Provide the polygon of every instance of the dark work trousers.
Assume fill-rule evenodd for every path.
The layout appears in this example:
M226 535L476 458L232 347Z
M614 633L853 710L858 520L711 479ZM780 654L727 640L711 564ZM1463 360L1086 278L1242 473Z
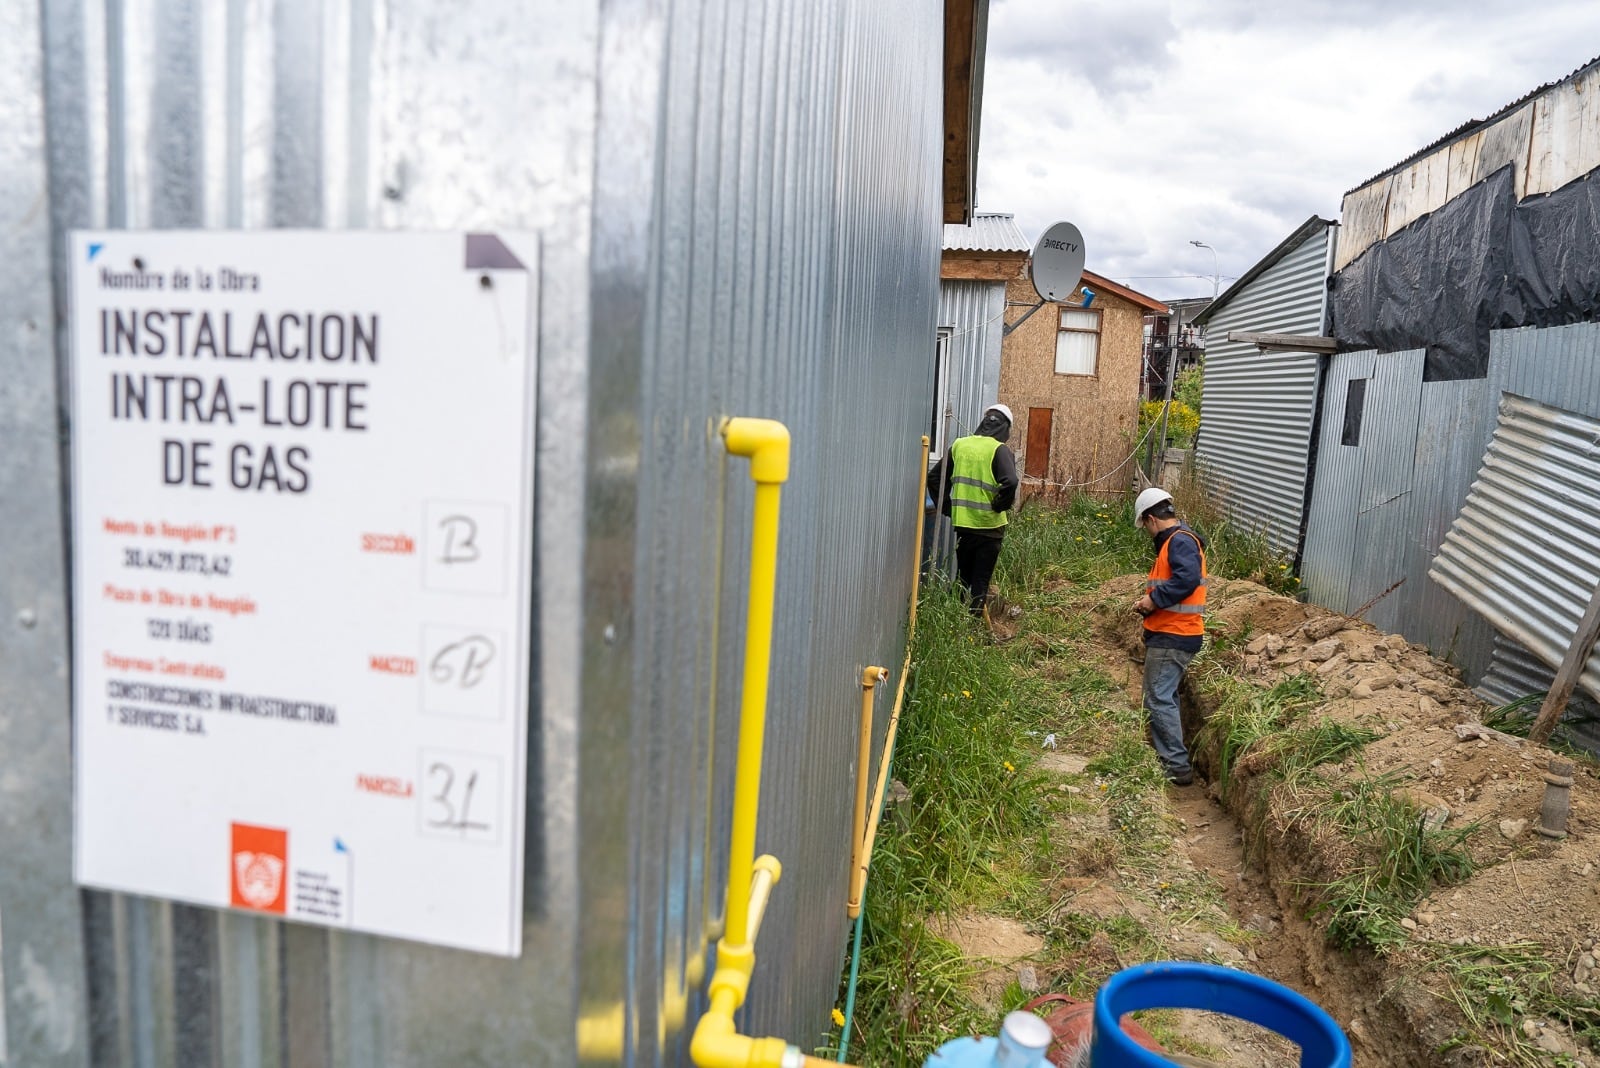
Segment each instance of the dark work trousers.
M986 602L990 583L1002 545L1003 531L978 531L955 527L957 564L960 581L967 591L969 608L975 613L981 613Z

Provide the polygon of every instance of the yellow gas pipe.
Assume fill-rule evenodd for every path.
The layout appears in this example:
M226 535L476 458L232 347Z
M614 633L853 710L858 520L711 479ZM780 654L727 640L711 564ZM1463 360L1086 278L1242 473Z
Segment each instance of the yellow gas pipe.
M900 675L883 750L886 758L881 761L871 809L873 813L880 812L888 785L889 756L893 751L908 675L910 670L919 596L926 493L927 462L930 451L930 438L924 434L921 440L921 461L919 469L917 519L905 660ZM859 802L865 786L868 765L863 758L858 771L858 804L852 839L852 865L847 914L852 920L859 916L876 835L877 821L867 822L865 806ZM864 699L863 717L871 716L870 700ZM870 718L863 728L864 735L870 732ZM864 673L863 686L867 685Z
M861 678L862 696L858 753L858 772L853 824L850 893L847 905L848 914L852 919L859 915L865 868L861 851L865 843L865 828L867 817L867 797L868 773L871 757L871 741L874 705L874 691L878 682L887 678L888 670L880 666L869 666L863 670Z
M770 892L782 870L774 857L754 857L770 661L781 487L788 475L790 438L787 429L777 421L736 417L723 424L722 434L727 452L750 459L750 475L755 483L744 667L724 935L717 943L717 964L709 985L710 1005L696 1026L689 1051L699 1068L794 1068L827 1064L776 1038L755 1038L738 1034L732 1017L745 999L755 962L754 943Z

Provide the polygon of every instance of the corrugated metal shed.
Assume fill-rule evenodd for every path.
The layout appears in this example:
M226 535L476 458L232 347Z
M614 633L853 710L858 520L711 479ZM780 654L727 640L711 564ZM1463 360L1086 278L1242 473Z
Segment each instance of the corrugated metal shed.
M951 438L974 432L986 406L994 403L998 395L1001 357L1005 287L1003 283L946 279L940 285L939 323L950 331L946 356L950 366L947 399L953 421Z
M974 213L971 225L944 224L942 250L947 251L1031 252L1032 246L1016 224L1012 214L1000 213Z
M1507 393L1500 400L1498 421L1478 476L1429 573L1439 583L1549 665L1559 664L1571 642L1591 593L1600 581L1600 421ZM1600 695L1600 651L1591 655L1578 682L1592 694Z
M1226 340L1229 330L1312 335L1321 335L1326 312L1328 263L1337 225L1314 216L1197 318L1207 336L1201 428L1196 453L1202 473L1235 522L1262 531L1277 550L1293 554L1300 538L1322 360L1310 353L1259 353L1255 346Z

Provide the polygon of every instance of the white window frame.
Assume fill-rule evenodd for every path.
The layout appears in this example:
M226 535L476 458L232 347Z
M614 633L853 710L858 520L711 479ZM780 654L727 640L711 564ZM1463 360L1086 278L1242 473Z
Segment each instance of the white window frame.
M1099 346L1103 321L1101 310L1070 307L1061 309L1058 325L1057 343L1054 368L1055 374L1078 377L1097 377L1098 367ZM1063 360L1062 343L1066 336L1074 334L1090 334L1093 338L1092 366L1090 370L1063 370ZM1092 329L1082 326L1068 326L1069 316L1093 316L1095 325Z
M954 326L942 326L937 328L935 355L936 361L934 381L934 425L930 434L929 462L933 463L942 459L948 443L945 440L948 421L945 415L948 403L951 340L954 333Z

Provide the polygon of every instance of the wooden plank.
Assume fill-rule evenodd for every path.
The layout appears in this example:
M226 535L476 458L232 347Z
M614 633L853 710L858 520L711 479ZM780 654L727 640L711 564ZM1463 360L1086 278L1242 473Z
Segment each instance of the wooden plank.
M1384 238L1391 235L1417 219L1436 210L1446 202L1448 189L1449 153L1448 148L1442 148L1397 173L1389 204L1389 210L1385 225Z
M1335 255L1334 270L1340 270L1384 237L1388 198L1392 175L1386 177L1345 195L1341 209L1341 220Z
M1600 585L1597 586L1590 599L1587 609L1578 626L1572 643L1569 647L1529 734L1529 741L1541 745L1547 741L1565 709L1600 632Z
M1337 351L1337 339L1330 337L1262 333L1242 331L1229 331L1226 339L1231 342L1253 344L1266 351L1303 352L1331 354Z
M1525 195L1530 136L1534 113L1534 103L1530 102L1482 131L1473 178L1475 184L1509 163L1515 166L1516 195L1519 200Z
M1476 182L1477 163L1479 151L1482 144L1484 131L1480 130L1449 145L1448 180L1447 199L1452 199L1463 192Z
M1548 95L1533 100L1533 114L1531 120L1525 183L1521 195L1525 197L1547 192L1553 188L1550 184L1554 164L1551 156L1554 137L1552 127L1554 120L1553 105Z
M976 5L973 0L945 0L943 79L944 146L942 183L943 193L943 222L948 223L968 223L973 207L974 168L973 163L973 67L982 58L975 55L975 35Z
M1028 259L1028 253L968 251L944 251L941 256L940 279L1003 281L1009 281L1022 275Z

